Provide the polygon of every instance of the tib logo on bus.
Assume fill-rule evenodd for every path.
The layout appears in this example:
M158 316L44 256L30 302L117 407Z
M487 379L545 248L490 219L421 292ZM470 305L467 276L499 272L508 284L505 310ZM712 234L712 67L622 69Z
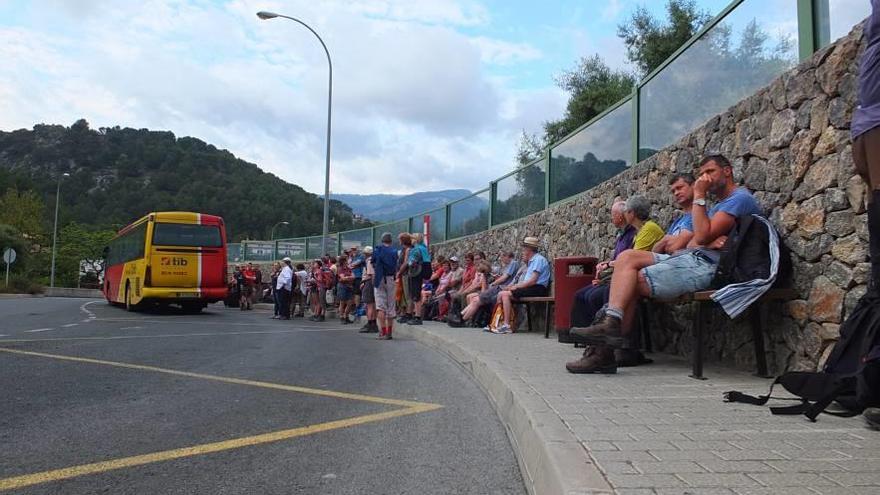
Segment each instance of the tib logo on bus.
M189 263L185 258L177 257L162 257L160 261L160 266L185 266Z

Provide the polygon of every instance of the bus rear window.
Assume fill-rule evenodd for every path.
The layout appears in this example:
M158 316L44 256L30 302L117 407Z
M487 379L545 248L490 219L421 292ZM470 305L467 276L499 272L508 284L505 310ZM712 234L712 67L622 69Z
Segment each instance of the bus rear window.
M153 232L153 245L172 246L211 247L222 247L222 242L221 235L219 226L213 225L183 224L169 223L156 223Z

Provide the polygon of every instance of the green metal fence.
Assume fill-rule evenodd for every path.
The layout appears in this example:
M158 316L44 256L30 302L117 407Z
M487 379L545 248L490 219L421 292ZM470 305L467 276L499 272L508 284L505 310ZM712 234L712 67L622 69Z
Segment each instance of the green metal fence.
M470 235L519 219L555 203L578 195L674 142L713 116L753 93L796 64L843 35L870 13L870 2L838 2L826 0L734 0L696 35L636 85L631 94L567 136L550 145L541 158L490 183L489 188L425 213L372 228L334 234L328 246L333 253L351 243L377 243L382 232L390 231L395 239L400 232L422 232L425 215L430 216L430 240L435 243ZM258 241L246 241L241 246L230 245L229 258L257 256ZM320 236L308 238L306 251L309 259L320 255Z

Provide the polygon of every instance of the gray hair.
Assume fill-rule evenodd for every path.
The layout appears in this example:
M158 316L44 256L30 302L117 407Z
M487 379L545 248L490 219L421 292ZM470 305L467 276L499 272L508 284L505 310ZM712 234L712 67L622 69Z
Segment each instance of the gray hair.
M384 232L381 236L381 242L387 244L389 244L393 242L392 234L389 232Z
M626 210L631 212L640 220L647 220L650 216L652 206L649 200L644 196L640 195L636 195L629 198L626 202Z

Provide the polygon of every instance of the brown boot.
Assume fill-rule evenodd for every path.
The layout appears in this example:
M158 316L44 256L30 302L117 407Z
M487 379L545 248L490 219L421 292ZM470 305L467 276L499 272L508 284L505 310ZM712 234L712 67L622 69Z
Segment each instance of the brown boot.
M608 345L614 347L621 347L623 343L623 339L621 333L621 321L617 318L612 316L606 315L597 323L589 327L583 328L572 328L569 333L576 342L597 345Z
M614 352L612 348L605 346L588 346L582 357L574 361L566 363L566 368L570 373L581 374L597 373L604 374L615 374L617 371L617 364L614 357Z

